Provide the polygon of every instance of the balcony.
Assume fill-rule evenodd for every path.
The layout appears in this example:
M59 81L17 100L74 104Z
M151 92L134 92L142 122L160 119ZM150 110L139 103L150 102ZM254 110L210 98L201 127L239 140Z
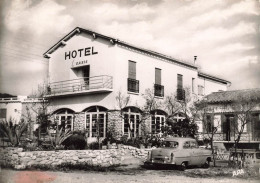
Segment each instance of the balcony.
M160 97L164 97L164 86L163 85L155 84L154 85L154 95Z
M47 97L59 96L70 95L91 94L96 93L112 92L113 84L113 78L110 76L104 75L100 75L102 76L88 77L84 77L76 79L56 82L50 83L48 87Z
M139 93L139 80L135 80L135 79L128 78L128 91L130 92Z
M185 90L183 89L177 89L177 100L184 101L185 99Z

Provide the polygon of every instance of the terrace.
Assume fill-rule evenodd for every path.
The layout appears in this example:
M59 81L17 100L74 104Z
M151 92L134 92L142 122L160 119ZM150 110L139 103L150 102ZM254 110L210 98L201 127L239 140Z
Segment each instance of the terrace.
M79 79L68 80L50 83L47 90L47 97L60 96L69 95L73 95L90 94L97 93L112 92L113 84L113 80L112 76L102 75L101 76L87 77L77 78Z

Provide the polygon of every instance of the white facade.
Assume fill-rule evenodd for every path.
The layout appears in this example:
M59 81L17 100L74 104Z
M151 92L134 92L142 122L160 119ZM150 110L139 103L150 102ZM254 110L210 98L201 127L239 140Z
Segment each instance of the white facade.
M176 93L177 88L182 89L186 87L190 88L194 96L198 96L198 85L204 86L204 91L203 95L222 90L227 90L228 81L200 73L195 65L176 60L167 56L147 50L133 46L110 37L80 28L76 28L45 53L44 56L49 59L49 80L50 84L48 97L52 99L53 106L57 109L68 109L78 113L86 113L82 118L86 129L87 109L96 106L100 106L110 110L118 109L118 105L116 97L120 91L124 96L130 95L130 102L128 106L134 106L139 108L144 105L144 99L142 95L146 89L154 89L155 84L159 85L160 94L157 98L162 101L169 95ZM128 77L133 77L134 89L139 81L138 91L129 91ZM155 76L156 68L160 73ZM179 87L177 79L180 75ZM74 127L76 122L74 120Z

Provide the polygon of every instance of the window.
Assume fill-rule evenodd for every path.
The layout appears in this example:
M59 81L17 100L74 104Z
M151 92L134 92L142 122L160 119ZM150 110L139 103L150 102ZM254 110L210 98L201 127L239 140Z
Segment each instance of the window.
M198 95L204 95L204 87L202 85L198 85Z
M154 92L155 96L163 97L164 95L164 86L161 85L161 69L157 68L155 68L155 79Z
M60 110L56 113L54 117L55 121L55 124L57 124L58 129L63 129L63 131L67 130L71 130L72 132L73 128L73 115L74 111L67 109L62 109Z
M136 62L131 61L127 62L129 63L128 68L128 91L131 92L139 93L139 82L140 81L136 80Z
M129 68L128 73L128 78L135 79L136 79L136 62L132 61L127 62L129 63L129 65L128 70Z
M125 111L124 116L123 131L125 135L128 135L128 137L138 137L140 134L140 113L138 109L134 108L127 108L123 110Z
M183 75L179 74L177 74L177 100L185 100L185 90L183 88Z
M179 74L177 74L177 89L183 89L183 75Z
M190 142L188 141L186 141L183 146L183 148L190 148Z
M192 78L192 93L195 93L195 78Z
M160 111L156 111L152 113L151 128L152 135L153 134L159 134L163 132L163 127L165 127L165 115Z
M103 107L93 106L95 107L87 108L89 109L85 110L86 114L86 130L88 133L88 137L106 137L106 109Z
M196 141L190 141L190 147L193 148L198 148L198 145Z
M7 109L0 109L0 122L2 120L6 120L7 116Z

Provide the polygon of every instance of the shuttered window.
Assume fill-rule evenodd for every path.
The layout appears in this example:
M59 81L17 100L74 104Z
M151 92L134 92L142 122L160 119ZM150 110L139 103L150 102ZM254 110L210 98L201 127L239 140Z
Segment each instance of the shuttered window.
M6 119L6 117L7 109L0 109L0 119Z
M129 65L128 70L129 68L128 73L128 78L135 79L136 79L136 62L132 61L129 61Z
M157 68L155 68L155 84L161 85L161 69Z
M177 89L183 89L183 75L179 74L177 76Z
M192 78L192 93L195 93L195 78Z

